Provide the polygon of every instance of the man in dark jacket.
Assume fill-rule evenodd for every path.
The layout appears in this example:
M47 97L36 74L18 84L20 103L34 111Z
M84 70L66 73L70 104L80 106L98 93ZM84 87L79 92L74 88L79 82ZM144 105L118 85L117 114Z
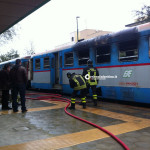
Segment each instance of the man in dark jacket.
M75 103L76 97L79 91L80 91L81 98L82 102L83 108L86 108L86 84L84 78L80 75L78 75L74 73L71 74L69 71L67 74L67 76L69 79L70 87L73 88L73 92L71 96L71 107L68 108L71 109L75 109Z
M22 108L21 108L23 113L27 111L25 104L26 99L25 98L26 87L27 81L27 74L26 69L22 66L21 65L21 60L19 59L16 60L16 65L11 69L10 74L11 83L12 89L12 94L13 104L12 102L13 110L14 112L18 112L18 106L17 99L18 93L20 94L21 102L21 104Z
M83 74L82 75L86 80L87 87L88 91L91 87L93 95L94 106L97 106L97 98L96 87L98 83L98 80L95 78L90 78L92 75L94 77L99 76L99 72L98 72L97 68L93 67L93 61L92 60L88 60L87 64L89 65L87 67L83 69ZM85 77L86 75L87 77L87 74L90 79L86 79Z
M10 70L10 64L5 64L3 69L0 74L2 75L0 75L1 79L1 83L2 95L2 110L8 110L13 109L8 106L9 96L10 82L9 74Z

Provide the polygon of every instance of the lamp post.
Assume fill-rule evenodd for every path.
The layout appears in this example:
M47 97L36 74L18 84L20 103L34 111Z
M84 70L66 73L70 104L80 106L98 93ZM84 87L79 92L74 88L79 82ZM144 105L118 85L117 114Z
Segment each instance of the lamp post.
M77 27L77 43L79 39L78 36L78 18L81 18L78 16L76 17Z

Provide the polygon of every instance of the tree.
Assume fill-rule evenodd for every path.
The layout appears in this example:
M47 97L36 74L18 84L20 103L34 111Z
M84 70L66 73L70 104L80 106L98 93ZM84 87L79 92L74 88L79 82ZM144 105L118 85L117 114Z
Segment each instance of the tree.
M136 18L137 16L136 21L136 22L143 21L150 21L150 6L145 5L140 9L142 10L136 10L134 11L135 15Z
M26 55L31 55L35 54L35 50L34 46L33 41L29 41L29 46L30 47L26 48Z
M8 61L9 60L19 57L18 51L13 49L10 50L10 51L5 54L1 54L0 57L0 62Z
M20 25L18 24L16 24L16 25L10 28L1 34L0 35L0 45L4 44L13 39L17 34L18 29L20 29Z

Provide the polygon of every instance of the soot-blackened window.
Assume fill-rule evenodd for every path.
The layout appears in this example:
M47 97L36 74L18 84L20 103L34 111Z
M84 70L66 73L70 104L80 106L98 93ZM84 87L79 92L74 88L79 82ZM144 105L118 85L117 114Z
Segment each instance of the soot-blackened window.
M35 68L36 70L40 69L40 59L35 59Z
M67 52L69 53L65 53L65 66L73 66L73 52Z
M130 41L119 43L119 48L118 46L119 50L119 60L122 61L136 61L138 58L138 40L133 40L131 41Z
M97 48L96 51L96 63L105 63L110 62L110 59L111 49L109 45L105 45L107 46L102 46Z
M48 57L44 57L44 69L49 69L50 67L50 58Z
M79 65L87 65L87 61L89 60L89 50L87 49L83 50L79 50L78 53L78 59Z

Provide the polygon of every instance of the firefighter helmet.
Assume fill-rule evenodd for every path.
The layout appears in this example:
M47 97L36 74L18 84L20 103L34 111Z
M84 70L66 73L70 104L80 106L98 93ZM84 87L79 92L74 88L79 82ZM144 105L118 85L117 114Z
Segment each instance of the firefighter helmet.
M72 74L69 72L67 74L68 79L69 78L70 78Z
M92 65L93 63L93 61L89 59L87 62L88 65Z

